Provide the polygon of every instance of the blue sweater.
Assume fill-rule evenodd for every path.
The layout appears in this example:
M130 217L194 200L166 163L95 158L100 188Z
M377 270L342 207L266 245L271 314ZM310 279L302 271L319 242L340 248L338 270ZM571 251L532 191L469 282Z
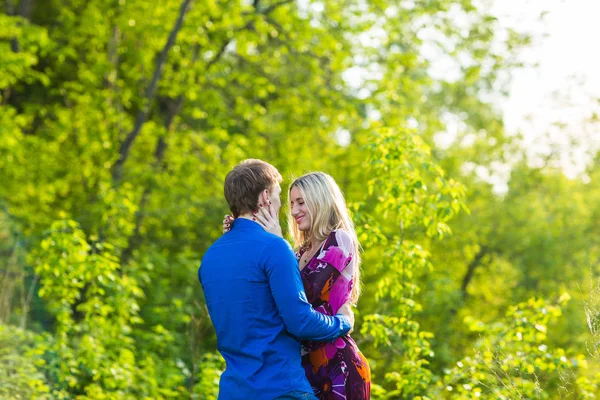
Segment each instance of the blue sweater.
M330 341L347 333L351 327L343 316L327 316L315 311L307 301L295 256L289 244L283 239L267 232L256 222L240 218L235 221L231 230L216 241L205 253L198 275L203 288L210 317L216 330L219 351L226 361L226 369L220 379L219 400L271 400L291 391L297 390L313 393L301 365L300 339Z

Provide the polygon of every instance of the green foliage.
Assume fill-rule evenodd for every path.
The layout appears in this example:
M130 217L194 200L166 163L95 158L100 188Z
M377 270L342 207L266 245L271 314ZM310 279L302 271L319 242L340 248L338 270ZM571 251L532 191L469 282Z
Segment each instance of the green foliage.
M8 325L0 324L0 374L1 378L0 385L0 396L5 399L50 399L50 387L44 375L46 364L44 358L46 338L42 336Z
M427 235L440 237L449 231L447 223L464 205L462 201L464 190L459 183L445 179L443 170L432 161L429 148L415 132L383 129L372 138L369 148L370 155L366 163L371 173L367 192L372 199L368 198L366 203L375 205L364 218L375 219L376 214L393 223L372 233L366 223L358 232L366 251L365 264L370 266L365 279L376 276L377 280L363 296L374 298L376 308L364 315L361 331L367 341L373 341L373 349L366 354L376 354L379 346L383 344L389 349L380 353L388 355L376 363L384 363L385 385L379 384L389 389L380 398L411 398L415 396L426 396L434 378L428 362L434 356L430 345L431 333L422 331L416 319L422 307L415 299L420 290L415 277L431 268L427 252L417 243L407 238L414 226L423 226Z
M202 358L198 368L198 372L197 376L198 380L198 384L194 387L194 391L192 395L193 399L208 400L216 400L218 396L218 386L220 377L225 367L224 359L217 353L205 353Z
M78 394L80 398L150 398L160 395L175 395L177 391L161 388L158 382L147 378L155 373L155 360L151 358L136 359L136 345L131 333L135 326L143 322L139 316L139 306L137 300L143 296L134 278L123 274L116 257L112 253L113 247L106 243L90 243L77 223L69 219L54 222L40 246L31 253L31 263L37 265L36 272L40 279L41 288L38 295L46 301L49 310L55 317L55 342L49 349L50 354L49 371L53 379L53 393L59 397L68 397L70 393Z
M577 383L570 380L588 367L585 358L580 354L568 355L562 348L549 346L547 331L549 322L558 318L561 314L560 304L553 305L539 299L532 299L526 302L510 307L503 319L488 325L469 317L464 321L470 330L481 335L474 345L474 354L457 362L455 367L447 371L442 391L446 393L445 397L455 399L489 398L510 399L535 398L553 398L551 394L556 393L563 398L595 398L584 390L580 390ZM568 297L563 295L560 303L564 303Z

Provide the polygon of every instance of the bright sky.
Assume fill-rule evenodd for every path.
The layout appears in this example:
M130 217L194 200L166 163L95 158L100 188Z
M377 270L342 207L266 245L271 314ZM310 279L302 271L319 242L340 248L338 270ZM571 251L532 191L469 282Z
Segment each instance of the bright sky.
M560 154L560 164L568 176L586 178L583 173L593 151L600 150L600 123L592 124L586 122L594 111L600 113L600 19L600 0L479 0L491 5L491 12L498 17L501 26L514 28L518 32L525 32L533 35L533 44L517 57L530 66L513 72L508 98L491 97L491 101L498 101L509 134L522 133L523 145L527 150L533 164L552 151ZM428 60L435 60L430 70L431 75L450 80L458 72L454 63L443 59L436 47L424 45L423 54ZM477 172L483 179L497 182L499 193L507 191L506 181L509 175L509 167L498 164L490 177L489 171L482 170ZM440 146L449 145L456 137L461 125L451 118L447 121L447 130L436 135L436 141ZM375 72L356 67L343 74L347 82L358 90L367 76L373 76ZM371 45L377 46L377 37L386 33L375 29L360 37ZM435 29L424 30L422 39L433 40L436 33ZM346 143L347 132L341 132L340 137Z
M594 110L600 110L600 51L600 0L494 0L493 11L499 18L501 24L534 33L535 37L533 48L522 55L527 63L538 63L538 68L528 68L515 72L509 98L501 103L508 132L523 132L526 147L534 152L546 152L550 143L559 144L563 150L568 146L570 136L579 139L583 148L600 148L600 125L593 126L584 122ZM582 150L575 150L573 166L565 159L563 165L568 175L573 176L582 171L587 160ZM560 129L552 125L558 122L566 123L567 127ZM541 22L539 17L543 11L548 11ZM549 36L543 38L543 32Z

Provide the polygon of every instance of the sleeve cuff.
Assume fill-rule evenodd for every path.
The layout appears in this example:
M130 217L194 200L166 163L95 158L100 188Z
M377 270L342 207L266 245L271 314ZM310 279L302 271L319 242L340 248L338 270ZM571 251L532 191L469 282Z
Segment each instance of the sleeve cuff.
M351 327L351 325L345 316L341 314L337 314L336 316L340 321L340 326L341 332L340 336L344 336L345 335L350 331Z

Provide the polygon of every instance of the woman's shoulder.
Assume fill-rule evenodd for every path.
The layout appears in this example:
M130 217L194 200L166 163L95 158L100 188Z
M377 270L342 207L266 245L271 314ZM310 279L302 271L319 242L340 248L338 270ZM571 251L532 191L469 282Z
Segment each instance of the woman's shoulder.
M352 237L347 231L339 229L331 232L328 237L322 250L317 259L333 266L341 272L342 272L353 258L354 249Z
M336 229L331 232L328 237L325 247L336 246L345 249L353 249L353 240L351 234L345 230L341 229Z
M336 229L331 232L329 236L343 241L348 241L352 242L352 238L351 234L347 231L343 229Z

